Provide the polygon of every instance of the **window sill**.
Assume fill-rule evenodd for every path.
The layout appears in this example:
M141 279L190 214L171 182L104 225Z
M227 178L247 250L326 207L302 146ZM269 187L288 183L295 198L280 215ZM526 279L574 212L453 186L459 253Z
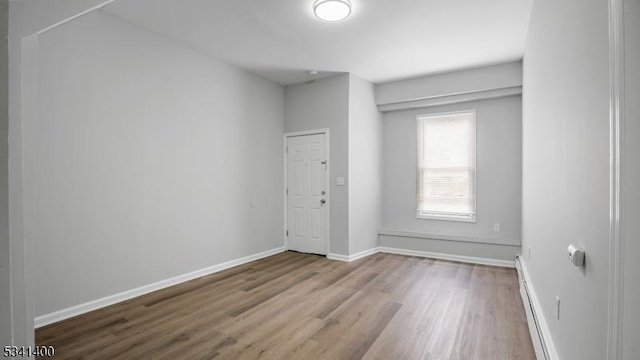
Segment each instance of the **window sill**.
M476 223L476 219L475 215L473 216L463 216L451 215L429 214L425 214L417 213L416 219L421 220L433 220L450 221L457 222Z

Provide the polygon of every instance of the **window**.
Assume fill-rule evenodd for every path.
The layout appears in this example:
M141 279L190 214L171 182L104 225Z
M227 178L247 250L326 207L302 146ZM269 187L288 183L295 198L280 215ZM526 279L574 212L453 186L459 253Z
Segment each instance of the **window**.
M417 117L417 219L434 219L458 221L475 222L476 216L475 185L475 111L467 111L454 113L431 115L422 115Z

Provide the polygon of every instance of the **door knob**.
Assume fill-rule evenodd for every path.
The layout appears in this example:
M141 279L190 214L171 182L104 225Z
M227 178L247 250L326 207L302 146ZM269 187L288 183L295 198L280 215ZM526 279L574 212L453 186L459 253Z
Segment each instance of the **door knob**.
M325 204L326 202L326 200L325 199L321 199L320 202L321 204Z

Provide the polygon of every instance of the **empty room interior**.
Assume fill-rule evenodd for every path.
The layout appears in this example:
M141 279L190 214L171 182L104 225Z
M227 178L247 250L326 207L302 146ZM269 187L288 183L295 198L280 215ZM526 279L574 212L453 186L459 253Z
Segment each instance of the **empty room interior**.
M76 0L0 1L1 52L0 301L0 345L6 358L113 359L247 359L640 360L640 268L632 256L640 252L640 162L640 0Z

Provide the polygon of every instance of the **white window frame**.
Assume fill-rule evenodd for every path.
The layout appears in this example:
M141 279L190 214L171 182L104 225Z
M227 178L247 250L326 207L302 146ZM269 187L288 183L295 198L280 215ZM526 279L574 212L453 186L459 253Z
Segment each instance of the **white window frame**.
M472 189L473 193L473 214L460 214L454 213L436 212L418 209L419 200L418 197L418 182L421 181L420 177L420 170L418 167L419 159L416 157L416 189L415 193L416 207L416 218L420 220L436 220L460 222L477 223L477 114L475 109L471 110L465 110L439 113L421 114L416 117L416 156L419 145L421 134L417 131L421 122L426 120L424 118L437 117L449 115L462 114L473 114L473 133L474 169Z

